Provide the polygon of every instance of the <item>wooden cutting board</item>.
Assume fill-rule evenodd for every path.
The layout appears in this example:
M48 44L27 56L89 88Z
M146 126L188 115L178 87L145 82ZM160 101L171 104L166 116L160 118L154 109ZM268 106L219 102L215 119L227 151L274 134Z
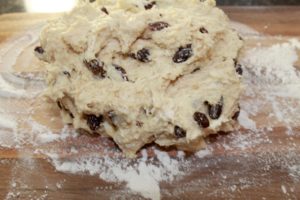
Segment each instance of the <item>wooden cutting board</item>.
M300 167L300 123L292 124L293 135L286 134L286 128L283 122L279 120L272 130L265 130L264 136L268 139L253 145L241 147L234 145L227 150L223 144L231 145L237 133L222 134L208 138L209 145L213 153L207 156L194 158L195 166L193 170L185 176L170 183L165 181L160 184L162 199L300 199L300 171L295 170L293 175L286 169L290 166ZM99 137L82 136L78 139L72 139L65 141L57 141L37 146L33 144L23 146L19 148L0 148L0 199L108 199L112 196L116 199L144 199L140 196L129 193L124 188L125 183L111 183L103 181L95 175L63 173L56 171L44 154L35 152L36 148L46 151L50 148L56 148L63 159L71 159L73 155L65 150L75 146L81 156L96 152L98 157L102 157L105 145ZM269 37L249 36L246 41L246 48L251 48L259 42L263 45L269 45L282 42L292 37L300 38L300 7L223 7L225 11L233 21L242 23ZM27 32L34 33L39 30L45 20L56 18L59 14L6 14L0 16L0 51L6 49L8 43L17 42L13 46L24 45L24 49L21 53L16 49L15 55L11 53L1 58L0 67L0 73L11 73L3 63L9 62L8 57L17 57L14 72L21 72L26 78L30 73L37 74L43 74L43 69L38 61L30 54L37 43L25 44L21 38L25 36L25 40L33 36ZM61 130L62 124L58 115L58 110L53 107L46 106L42 98L0 98L0 113L8 118L13 117L22 128L24 134L30 135L31 131L23 121L29 118L49 128L52 132L57 133ZM269 107L267 106L251 119L256 122L257 128L263 128L268 122L266 117ZM261 139L254 134L245 129L241 129L239 134L244 135L244 140ZM36 86L28 86L30 92L40 88ZM9 133L9 129L0 128L0 134L5 131ZM294 105L299 109L300 103L295 100ZM94 144L89 148L85 148L87 144ZM169 150L170 155L174 154L174 150ZM299 117L299 113L292 113L291 114ZM300 66L298 61L295 66ZM291 151L290 146L295 146ZM109 144L110 148L114 144Z

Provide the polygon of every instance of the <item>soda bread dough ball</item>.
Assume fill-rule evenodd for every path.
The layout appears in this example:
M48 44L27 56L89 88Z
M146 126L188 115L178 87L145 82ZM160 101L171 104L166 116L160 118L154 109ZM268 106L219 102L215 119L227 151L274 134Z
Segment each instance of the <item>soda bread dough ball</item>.
M134 156L139 149L147 143L154 142L162 146L169 146L174 145L179 149L194 151L204 146L203 138L209 134L222 130L227 131L232 129L239 110L238 102L242 87L240 77L241 69L235 62L242 44L237 33L230 28L228 18L220 9L216 8L213 0L202 1L196 0L165 0L151 1L131 0L103 1L91 3L81 3L73 11L54 21L50 22L43 30L40 37L41 47L37 47L35 53L39 58L47 63L47 82L49 86L45 94L59 105L65 123L73 124L76 129L87 132L101 134L112 138L127 156Z

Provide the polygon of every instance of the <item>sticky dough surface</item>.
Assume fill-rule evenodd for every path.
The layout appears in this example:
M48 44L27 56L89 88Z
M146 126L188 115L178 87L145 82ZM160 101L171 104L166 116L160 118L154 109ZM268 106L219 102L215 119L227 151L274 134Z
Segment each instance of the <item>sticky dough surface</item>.
M133 0L102 1L91 3L81 3L74 10L57 20L51 22L43 29L40 39L42 50L35 53L39 58L47 63L47 81L49 86L45 95L58 104L65 123L71 123L75 128L85 132L102 134L111 137L128 156L132 156L145 144L154 142L162 146L169 146L174 145L181 149L194 151L204 146L203 138L209 134L222 130L231 130L235 122L232 118L238 110L238 102L241 90L240 76L236 71L235 60L242 45L237 33L229 28L229 20L221 10L215 7L215 2L211 0L201 2L197 0L163 0L153 3L149 1ZM195 112L204 114L210 125L204 128L195 118ZM210 117L210 112L218 112L221 106L221 111L215 120Z

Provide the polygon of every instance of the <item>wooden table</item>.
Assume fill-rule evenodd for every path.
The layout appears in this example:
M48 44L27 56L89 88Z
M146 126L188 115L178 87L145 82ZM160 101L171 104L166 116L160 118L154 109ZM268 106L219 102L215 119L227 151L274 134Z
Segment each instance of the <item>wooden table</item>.
M209 145L213 150L212 154L202 158L194 157L195 165L189 174L171 183L163 181L160 185L163 199L300 199L300 172L290 175L286 168L300 165L300 123L292 126L293 135L286 135L286 128L282 122L278 121L278 125L271 130L266 130L264 136L268 139L251 146L240 147L234 146L226 150L221 144L231 145L236 133L214 136L208 139ZM58 172L49 162L44 154L32 154L37 147L29 145L20 149L8 148L0 148L0 199L79 199L108 199L115 194L116 199L135 199L142 198L138 195L127 194L123 183L108 183L96 177L83 174L74 174ZM232 20L248 25L259 32L270 35L268 38L249 38L246 43L250 49L257 41L267 45L277 43L292 37L300 37L300 7L222 7ZM40 123L48 125L53 132L59 131L62 125L55 109L43 106L41 99L37 98L24 101L19 99L10 100L1 98L0 105L0 115L4 108L13 110L11 114L21 119L32 117ZM48 19L55 18L58 14L38 14L21 13L0 15L0 50L6 42L17 35L22 35L25 30L29 30ZM63 150L72 146L82 149L82 154L89 153L84 150L83 145L80 141L73 140L66 142L56 142L38 146L38 148L46 150L51 146ZM36 61L30 60L33 66L25 69L21 60L14 69L19 72L29 72L40 73L41 68L35 66L39 66ZM267 117L261 113L257 116L252 116L259 128L263 127ZM241 128L241 133L245 135L245 140L257 139L254 133ZM33 113L16 112L32 106L36 108ZM95 143L95 139L83 135L84 144L88 142ZM61 154L62 157L68 158L70 154ZM271 37L282 34L283 38ZM1 73L5 73L5 69L0 67ZM35 44L27 47L32 50ZM299 101L294 106L300 107ZM295 145L291 151L290 145ZM92 152L98 148L88 150ZM298 116L300 113L291 113ZM54 118L49 122L49 117Z

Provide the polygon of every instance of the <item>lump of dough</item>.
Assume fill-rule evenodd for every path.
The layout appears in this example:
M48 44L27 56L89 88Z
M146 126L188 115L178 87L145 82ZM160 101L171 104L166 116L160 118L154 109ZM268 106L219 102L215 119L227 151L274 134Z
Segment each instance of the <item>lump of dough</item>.
M127 156L133 156L143 146L148 143L154 142L162 146L175 146L180 149L191 151L195 151L204 146L203 138L212 133L231 130L235 124L239 108L238 102L241 91L241 76L242 70L236 61L242 43L237 33L230 28L227 16L219 9L215 7L215 1L211 0L202 1L196 0L160 0L154 1L126 0L105 1L101 0L93 3L80 3L74 10L60 18L47 24L40 36L41 47L36 48L36 53L39 58L46 62L48 88L45 94L56 103L60 109L64 122L73 125L76 129L87 132L101 134L112 138Z

